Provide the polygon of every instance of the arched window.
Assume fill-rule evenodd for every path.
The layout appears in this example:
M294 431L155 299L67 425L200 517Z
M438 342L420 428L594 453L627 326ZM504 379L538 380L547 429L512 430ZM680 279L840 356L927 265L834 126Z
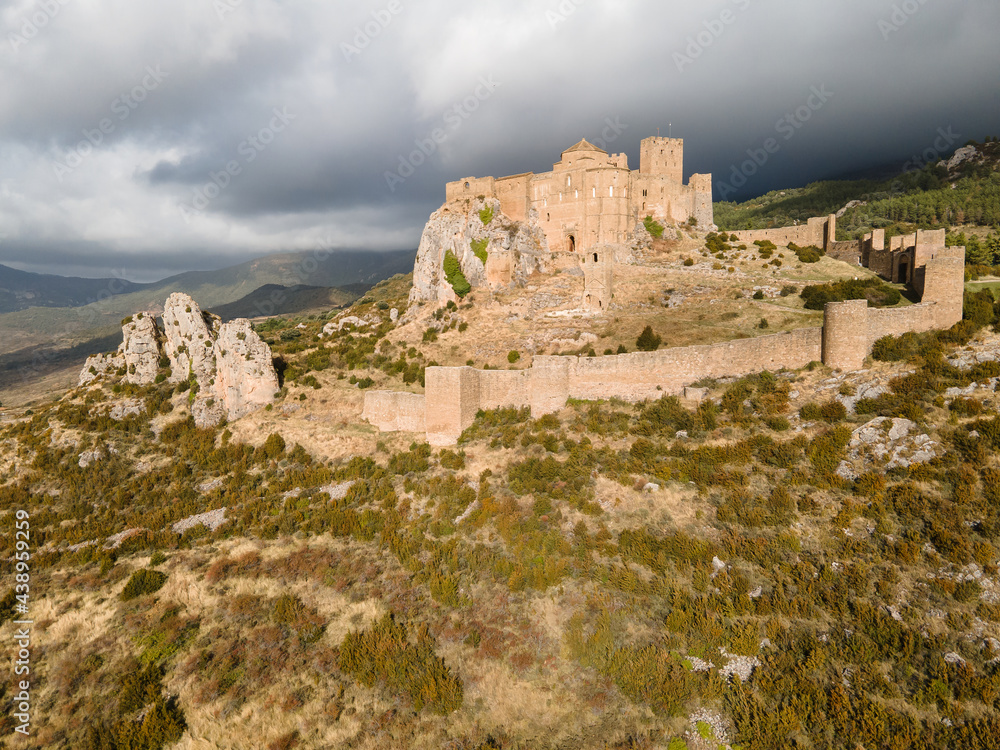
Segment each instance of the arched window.
M569 251L574 253L576 249L575 238L572 234L568 237L569 245Z
M598 254L596 253L593 254L593 259L596 264L598 261Z

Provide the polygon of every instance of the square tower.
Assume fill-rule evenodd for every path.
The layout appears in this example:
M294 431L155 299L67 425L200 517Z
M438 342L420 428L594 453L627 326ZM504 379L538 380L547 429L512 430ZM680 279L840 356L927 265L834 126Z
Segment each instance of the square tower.
M662 137L649 137L641 141L639 174L653 176L666 177L678 184L683 184L683 139L677 139Z
M584 274L584 291L581 305L582 309L599 312L606 311L610 305L613 294L613 274L614 252L613 248L605 246L600 246L589 250L583 255L581 263Z

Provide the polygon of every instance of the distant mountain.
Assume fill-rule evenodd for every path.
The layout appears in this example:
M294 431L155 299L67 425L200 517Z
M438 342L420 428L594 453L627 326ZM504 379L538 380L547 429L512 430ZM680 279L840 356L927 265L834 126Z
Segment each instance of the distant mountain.
M12 312L32 307L74 307L86 305L110 295L126 294L138 291L150 285L119 279L97 279L70 277L26 272L0 265L0 313Z
M300 285L292 287L270 284L263 286L246 296L234 302L212 308L209 311L221 317L224 322L237 318L254 318L335 308L347 305L362 294L335 288L306 286Z
M212 309L242 300L265 286L349 288L349 293L360 294L381 280L412 271L416 254L415 250L378 252L341 250L327 253L305 252L275 254L218 270L187 272L148 284L135 284L130 292L75 307L31 306L0 313L0 354L27 348L42 343L77 344L99 335L105 335L117 329L122 318L143 310L160 311L167 297L174 292L183 292L193 297L203 309ZM67 278L25 273L40 291L46 289L47 280L54 279L54 288L70 283ZM97 282L95 296L107 281L75 279L71 282ZM334 295L332 307L350 300ZM86 293L76 296L86 302Z

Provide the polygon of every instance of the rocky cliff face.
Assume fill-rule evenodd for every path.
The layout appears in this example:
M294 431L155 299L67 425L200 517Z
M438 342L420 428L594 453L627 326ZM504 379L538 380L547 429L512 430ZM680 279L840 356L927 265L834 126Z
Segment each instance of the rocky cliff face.
M83 387L100 378L114 378L124 369L127 382L143 385L154 384L160 369L161 359L165 359L170 371L169 381L174 382L186 381L193 375L197 385L190 410L199 426L218 423L222 418L237 419L270 402L279 388L270 348L254 331L248 320L238 319L223 325L217 317L202 312L194 300L183 294L172 294L165 305L162 331L151 313L140 313L123 321L123 342L116 353L89 357L81 373L79 383Z
M225 405L230 419L237 419L271 402L279 386L269 346L255 333L247 319L237 319L221 326L215 345L217 353L217 365L214 389L218 397Z
M473 289L482 288L498 289L511 285L523 285L528 276L537 271L547 271L551 258L544 233L532 214L527 222L514 221L501 212L499 201L494 198L475 201L467 213L459 213L449 207L444 207L432 214L423 232L416 259L410 302L455 300L456 296L444 273L444 259L449 250L455 255L467 280Z
M125 381L136 384L151 383L156 376L162 351L161 342L163 338L156 324L154 314L147 312L141 312L123 321L123 343L118 349L123 358L126 369Z
M167 298L163 314L164 336L164 350L172 364L170 382L180 382L188 379L193 373L202 390L208 386L215 368L213 342L219 323L219 318L203 313L197 303L187 295L176 293ZM212 323L211 330L206 319Z

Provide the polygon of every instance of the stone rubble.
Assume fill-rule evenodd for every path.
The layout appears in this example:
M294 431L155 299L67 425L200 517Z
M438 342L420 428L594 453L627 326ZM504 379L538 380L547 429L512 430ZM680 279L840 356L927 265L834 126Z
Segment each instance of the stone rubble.
M844 479L854 480L865 470L887 470L897 467L906 467L918 463L925 463L936 457L940 446L927 435L918 431L915 423L908 419L879 417L854 430L848 448L848 456L837 468L836 473Z
M190 516L177 522L172 525L172 529L175 533L182 534L188 530L198 525L203 525L212 531L216 530L226 522L226 508L224 507L203 513Z

